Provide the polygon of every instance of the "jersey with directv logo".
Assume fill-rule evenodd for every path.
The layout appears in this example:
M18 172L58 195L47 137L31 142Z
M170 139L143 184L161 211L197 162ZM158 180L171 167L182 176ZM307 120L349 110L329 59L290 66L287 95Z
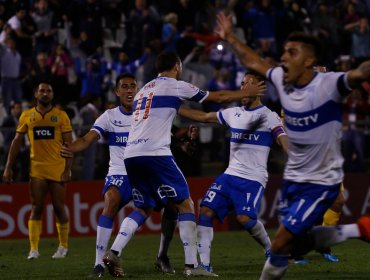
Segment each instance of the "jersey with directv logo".
M284 118L290 145L288 151L288 160L284 174L284 179L296 182L306 182L315 184L332 185L340 183L343 178L342 163L343 165L343 158L341 154L340 140L342 133L342 126L341 101L344 96L348 94L351 90L348 85L346 74L342 72L316 73L311 82L304 86L300 87L294 87L290 85L285 85L283 81L284 70L280 67L269 69L267 76L277 89L284 112Z
M72 131L71 124L66 112L54 107L49 111L43 115L37 111L36 106L30 109L25 111L21 114L18 126L16 131L23 134L27 133L30 143L30 157L31 161L30 170L30 176L32 177L57 181L61 181L61 175L65 168L65 159L60 156L60 150L63 143L62 134L67 133Z
M271 145L272 145L275 138L284 133L283 124L279 116L263 105L250 109L243 107L234 107L217 112L217 116L221 124L230 126L230 154L229 165L224 173L240 177L251 180L258 181L261 185L265 187L268 178L267 169L267 161Z
M121 105L112 109L106 110L95 122L91 130L98 132L101 138L103 137L107 138L109 147L110 155L109 169L107 176L116 175L127 175L126 169L124 163L124 154L127 141L131 125L132 113L127 113L122 110Z
M189 100L201 102L208 96L208 91L203 91L191 84L183 81L179 81L173 78L163 77L159 77L147 83L136 95L133 106L134 110L131 129L125 153L125 158L140 156L165 156L172 155L170 148L171 138L171 129L173 121L181 104L182 100Z

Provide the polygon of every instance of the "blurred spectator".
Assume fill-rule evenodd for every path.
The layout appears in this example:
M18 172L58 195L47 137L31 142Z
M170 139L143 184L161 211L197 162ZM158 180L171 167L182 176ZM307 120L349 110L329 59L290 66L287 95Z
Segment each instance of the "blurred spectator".
M79 97L70 96L68 92L68 72L70 68L72 68L73 64L72 59L68 53L63 45L58 44L55 49L54 53L48 57L47 63L51 70L52 76L52 82L54 90L55 95L54 99L59 102L68 102L74 100Z
M179 32L181 33L185 31L193 31L194 29L194 17L196 10L196 5L195 1L189 0L175 0L174 8L174 12L178 15L178 24L177 24Z
M22 106L21 102L15 102L11 104L11 108L9 116L4 119L2 126L2 130L4 138L4 150L9 151L10 146L16 133L16 129L18 125L19 119L22 112ZM27 141L24 141L21 148L20 152L17 157L16 163L14 165L14 170L13 168L14 176L13 180L20 182L28 181L28 177L29 155L29 150L27 145Z
M357 21L353 23L345 25L345 29L351 32L351 54L355 59L356 60L370 57L370 31L368 19L366 17L362 17Z
M10 105L12 101L17 102L22 102L22 91L20 78L21 56L17 50L15 41L12 37L7 37L4 45L0 45L0 54L1 76L1 92L4 106L9 114L10 109Z
M40 52L45 52L50 55L53 46L55 42L55 38L57 30L56 27L56 20L54 16L54 12L49 9L49 0L36 0L34 6L34 10L32 14L32 17L36 25L36 30L35 35L34 50L37 55Z
M150 81L156 77L158 73L155 67L155 63L158 55L159 55L162 50L161 42L159 38L155 38L149 42L147 47L148 51L148 56L143 66L143 84L145 84Z
M51 81L52 79L52 74L50 69L47 63L48 57L46 53L45 52L41 52L37 54L36 59L36 64L33 64L30 70L26 76L24 80L24 83L28 85L26 85L27 90L23 96L27 101L31 101L33 97L32 93L34 92L34 88L42 81Z
M13 31L12 27L7 23L5 24L4 24L3 28L0 34L0 44L5 44L5 41L7 37L11 36L11 34Z
M365 125L365 120L369 121L368 116L369 105L368 102L368 97L366 92L360 89L355 89L348 97L345 102L343 108L343 120L344 124L343 131L342 145L344 160L344 170L347 172L365 172L365 137L364 133Z
M136 71L139 66L143 65L146 60L148 57L149 50L147 49L146 51L140 58L133 61L130 61L128 55L123 50L119 50L118 55L117 53L117 58L113 61L111 69L114 71L114 78L119 75L126 72L130 73L134 75L135 75Z
M180 35L177 29L178 15L174 13L168 13L164 18L164 23L162 27L162 31L161 42L164 49L164 50L171 51L176 51L176 43L180 37Z
M86 96L82 99L85 104L80 110L80 116L82 119L82 129L79 135L85 135L94 123L97 118L99 117L100 113L99 109L101 106L101 99L97 96ZM94 180L95 169L96 155L97 143L96 143L89 146L83 153L83 160L81 174L81 180Z

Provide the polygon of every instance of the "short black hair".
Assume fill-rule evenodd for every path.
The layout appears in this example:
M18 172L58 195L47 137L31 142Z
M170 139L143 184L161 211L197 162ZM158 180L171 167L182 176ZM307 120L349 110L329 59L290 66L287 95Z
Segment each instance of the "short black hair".
M316 59L320 61L321 59L321 46L320 42L317 37L314 36L303 32L292 32L288 37L286 41L287 42L300 42L307 46L310 50L311 49Z
M117 88L119 85L119 81L124 78L131 78L136 81L136 80L135 76L132 73L126 72L121 74L116 78L115 87Z
M49 85L52 89L54 92L54 88L52 83L47 79L43 79L39 81L38 80L37 85L36 83L33 89L33 92L36 93L38 91L40 84L45 84Z
M156 68L158 73L171 70L177 63L181 63L181 60L177 53L172 51L164 51L158 55L156 62Z

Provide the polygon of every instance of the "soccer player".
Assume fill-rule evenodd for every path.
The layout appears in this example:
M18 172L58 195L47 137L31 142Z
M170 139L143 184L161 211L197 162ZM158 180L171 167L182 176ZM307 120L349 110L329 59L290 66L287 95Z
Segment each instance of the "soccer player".
M59 240L59 246L52 258L56 259L66 257L68 250L68 238L69 226L68 217L65 208L66 183L71 179L71 160L62 158L59 152L63 144L71 143L72 139L72 129L70 121L66 113L52 105L52 101L54 95L52 86L48 83L42 82L37 87L34 93L36 101L36 106L23 112L20 118L15 137L12 142L3 175L3 181L7 183L12 183L12 167L19 151L25 134L28 136L30 143L30 178L29 191L32 207L28 225L30 245L29 260L40 258L39 247L40 235L42 231L42 223L41 218L44 207L47 194L50 193L54 210L56 217L56 224Z
M351 90L370 78L370 61L365 61L356 68L345 73L322 73L314 71L314 67L317 63L318 49L319 44L315 37L300 33L291 34L285 43L280 67L273 67L250 48L242 43L233 32L230 16L221 13L217 16L218 34L232 46L245 66L267 77L276 87L283 108L287 134L289 140L288 159L284 173L284 181L281 196L280 225L272 242L271 255L265 263L260 279L281 279L288 268L288 256L292 249L300 247L303 254L313 249L320 250L342 242L350 238L359 238L370 242L370 216L366 215L359 218L356 223L333 227L321 226L313 227L322 218L326 210L331 206L338 195L343 177L343 172L342 168L343 160L340 149L341 131L341 101Z
M185 267L184 274L188 276L213 276L215 275L201 268L197 268L196 229L194 207L186 180L174 161L170 150L171 128L173 120L182 100L186 99L198 102L208 101L219 102L227 102L238 100L247 95L255 95L264 90L265 86L247 84L245 89L237 91L226 91L210 92L204 91L191 84L179 80L182 72L182 62L175 52L163 52L157 57L156 64L159 76L145 85L138 93L135 98L134 105L133 121L125 153L125 163L129 179L133 187L133 199L137 210L130 213L124 220L117 236L111 248L104 257L104 262L112 272L121 269L118 256L137 229L151 213L158 204L173 205L179 210L179 224L180 237L184 246L185 260Z
M95 265L89 277L102 277L104 273L104 269L103 256L107 249L108 244L112 231L114 219L120 209L132 200L132 188L128 179L124 163L124 153L131 125L132 117L132 106L134 98L137 92L137 83L134 76L129 73L120 74L116 79L116 83L115 92L120 101L120 106L105 111L95 122L90 131L86 133L83 137L76 139L71 145L61 147L61 156L68 158L72 157L74 153L82 151L98 141L100 138L107 137L110 153L110 158L108 174L105 179L105 184L103 189L104 199L104 207L98 221L97 232ZM177 222L177 212L173 213L166 208L162 221L161 247L156 264L159 269L166 273L174 273L174 270L170 264L167 255L168 248L174 232ZM124 276L122 271L119 276Z
M278 115L262 105L259 95L254 97L246 97L242 99L242 106L230 108L217 112L206 113L201 111L181 107L178 113L182 116L196 121L218 123L229 126L231 131L229 165L225 172L216 178L202 199L197 230L198 237L197 244L201 262L200 266L211 272L210 258L211 244L213 238L213 220L216 216L221 223L230 210L235 209L237 220L264 249L266 258L270 255L271 241L263 225L258 219L258 211L264 192L268 176L267 171L267 161L269 152L274 139L287 151L288 141L283 128L283 124ZM241 90L248 83L256 84L264 79L262 76L250 73L244 76L241 86Z

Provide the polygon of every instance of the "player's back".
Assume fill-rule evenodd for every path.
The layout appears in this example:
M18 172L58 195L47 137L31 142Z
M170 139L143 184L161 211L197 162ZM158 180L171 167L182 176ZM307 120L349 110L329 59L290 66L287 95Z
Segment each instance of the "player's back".
M128 141L125 153L126 158L137 156L162 156L171 155L170 145L171 139L171 129L173 121L181 104L182 100L187 99L201 102L209 93L201 91L196 87L188 83L167 77L159 77L146 84L136 95L133 106L134 110L132 124Z

